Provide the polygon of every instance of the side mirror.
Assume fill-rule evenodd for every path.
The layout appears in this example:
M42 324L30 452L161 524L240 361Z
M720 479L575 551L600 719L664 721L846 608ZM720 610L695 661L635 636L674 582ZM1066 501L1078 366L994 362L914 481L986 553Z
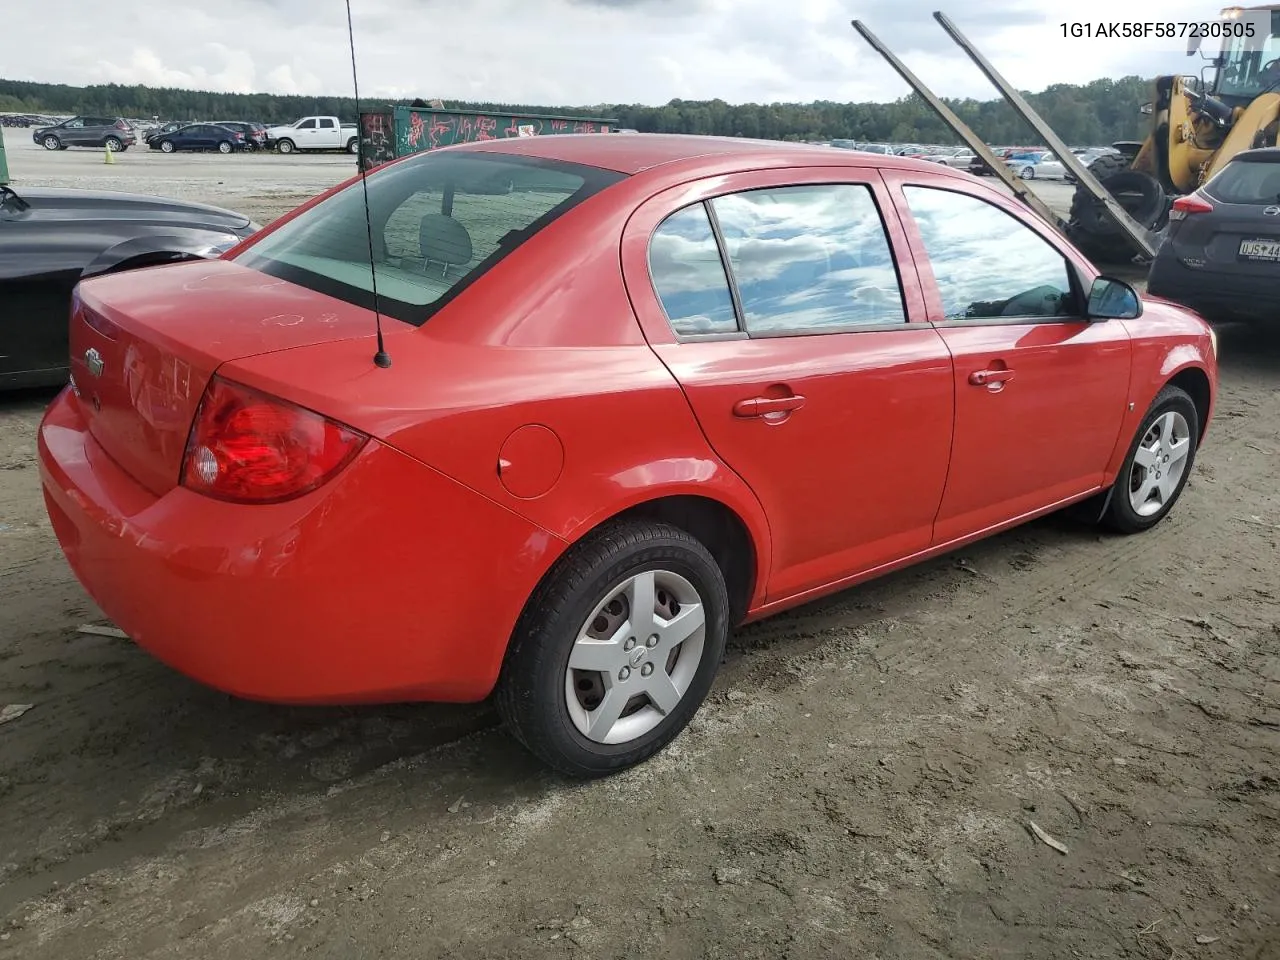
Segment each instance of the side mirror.
M1132 286L1118 279L1100 276L1093 283L1090 291L1087 310L1087 318L1091 321L1100 321L1110 319L1134 319L1142 314L1142 300Z

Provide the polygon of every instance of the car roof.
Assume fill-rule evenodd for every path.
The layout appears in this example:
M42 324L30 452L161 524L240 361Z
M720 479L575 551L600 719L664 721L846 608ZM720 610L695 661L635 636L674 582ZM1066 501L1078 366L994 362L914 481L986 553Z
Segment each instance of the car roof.
M947 175L947 168L923 160L837 149L830 146L743 138L674 134L647 134L624 136L601 134L566 134L510 138L472 142L444 149L472 149L521 155L599 167L630 175L670 163L704 160L708 167L719 166L726 158L773 167L788 162L804 165L874 167L886 169L925 170L935 174ZM965 174L953 171L951 175L963 178Z
M1280 147L1267 147L1243 151L1232 158L1234 162L1257 162L1280 163Z

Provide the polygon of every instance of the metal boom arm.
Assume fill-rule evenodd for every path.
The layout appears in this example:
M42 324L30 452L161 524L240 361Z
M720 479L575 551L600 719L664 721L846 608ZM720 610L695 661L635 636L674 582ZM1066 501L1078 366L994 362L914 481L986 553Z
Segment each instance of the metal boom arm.
M1009 170L1005 164L963 121L896 57L861 20L853 20L852 25L863 37L913 89L925 102L987 165L1013 192L1021 200L1035 212L1060 231L1065 229L1066 223L1050 209L1046 203Z
M933 16L948 34L974 62L1021 118L1031 126L1081 184L1088 190L1135 245L1149 257L1153 257L1160 245L1159 239L1135 220L1106 190L1025 100L999 73L943 13L935 12ZM930 91L860 20L853 20L852 25L926 103L987 165L1010 189L1014 195L1061 232L1065 232L1067 223L1058 216L996 156L950 108Z
M1055 153L1063 164L1106 210L1129 239L1149 258L1154 257L1161 244L1161 240L1131 217L1115 198L1104 189L1101 184L1018 92L996 70L945 14L934 11L934 18L988 78L1015 111L1042 139Z

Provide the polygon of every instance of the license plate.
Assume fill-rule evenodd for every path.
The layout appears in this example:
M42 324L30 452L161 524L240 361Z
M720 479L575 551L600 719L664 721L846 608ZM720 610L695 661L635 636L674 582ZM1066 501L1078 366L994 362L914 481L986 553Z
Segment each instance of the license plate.
M1238 252L1239 257L1243 259L1263 261L1280 261L1280 240L1242 240Z

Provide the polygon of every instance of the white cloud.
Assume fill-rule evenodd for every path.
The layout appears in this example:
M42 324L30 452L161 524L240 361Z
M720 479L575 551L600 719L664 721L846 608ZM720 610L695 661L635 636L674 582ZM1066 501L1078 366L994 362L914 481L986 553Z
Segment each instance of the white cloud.
M656 104L672 99L889 101L907 93L907 87L849 26L852 18L864 19L938 94L989 99L995 92L930 16L938 0L473 0L465 5L434 0L352 0L362 92L367 97L442 97L553 105L638 102ZM3 31L26 42L4 45L4 77L76 84L110 82L317 95L350 93L351 83L345 8L339 0L221 0L208 10L158 5L152 0L119 0L99 5L77 0L8 0ZM1008 0L1001 5L953 6L951 16L1016 86L1035 91L1053 83L1167 71L1198 72L1201 60L1180 54L1182 40L1105 40L1062 37L1062 21L1184 21L1216 17L1218 1L1082 0L1070 5L1044 0Z

